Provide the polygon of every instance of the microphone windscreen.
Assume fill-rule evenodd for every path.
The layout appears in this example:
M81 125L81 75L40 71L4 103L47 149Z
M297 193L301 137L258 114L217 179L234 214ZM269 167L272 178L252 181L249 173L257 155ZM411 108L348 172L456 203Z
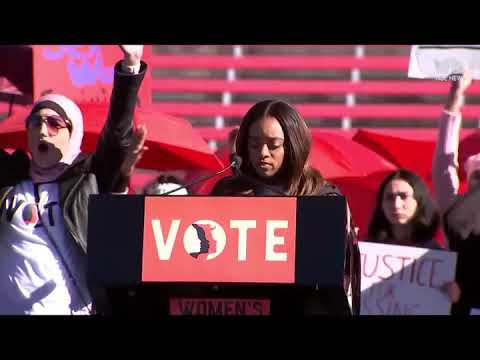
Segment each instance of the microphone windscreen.
M242 158L238 155L234 153L232 153L230 157L231 163L233 164L232 167L238 169L241 167L242 162Z

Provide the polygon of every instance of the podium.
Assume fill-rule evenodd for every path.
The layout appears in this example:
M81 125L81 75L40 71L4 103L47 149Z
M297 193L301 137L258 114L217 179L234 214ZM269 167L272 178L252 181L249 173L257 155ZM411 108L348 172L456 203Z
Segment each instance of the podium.
M92 288L107 288L112 314L133 317L159 317L172 315L256 315L351 314L343 284L345 257L346 202L344 197L240 197L109 195L102 194L90 196L88 227L88 278Z

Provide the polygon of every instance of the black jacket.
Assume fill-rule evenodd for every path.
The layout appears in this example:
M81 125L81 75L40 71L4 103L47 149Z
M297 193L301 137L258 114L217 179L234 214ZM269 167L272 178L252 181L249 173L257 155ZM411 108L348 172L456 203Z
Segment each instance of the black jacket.
M241 195L245 196L280 195L282 191L281 187L270 185L264 185L260 182L252 185L253 178L247 178L240 176L225 177L218 182L211 191L211 195L222 196L230 196ZM345 276L351 281L352 295L352 313L357 316L360 312L361 274L361 262L359 249L355 233L353 222L350 215L350 230L346 238ZM342 194L336 186L326 181L316 196L342 196ZM330 304L334 306L337 304Z
M127 149L132 139L133 129L133 117L139 89L147 68L146 64L142 62L139 74L128 74L121 71L121 62L118 62L115 67L114 83L111 97L108 117L99 139L95 152L91 154L80 154L66 171L58 178L60 202L66 228L71 237L83 254L87 254L88 201L91 194L118 192L123 191L128 181L120 172L120 167L125 158ZM3 206L10 193L18 183L29 178L30 160L25 152L18 150L11 155L0 149L0 206ZM90 289L98 310L106 306L104 292L100 289Z

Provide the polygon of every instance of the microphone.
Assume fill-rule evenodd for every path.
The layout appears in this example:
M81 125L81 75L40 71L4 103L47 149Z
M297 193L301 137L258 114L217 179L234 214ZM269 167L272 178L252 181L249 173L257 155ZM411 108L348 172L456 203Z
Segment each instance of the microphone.
M242 159L238 154L233 154L229 157L232 161L232 164L235 163L235 165L231 167L234 169L235 176L236 175L244 178L255 186L254 190L255 194L260 196L273 195L277 195L279 194L285 196L285 192L273 186L264 183L254 178L249 176L240 170L240 167L242 163Z
M235 169L238 171L242 161L241 157L233 153L230 157L231 163L227 166L225 167L221 170L213 174L203 176L185 185L182 185L178 187L164 193L160 196L168 195L182 189L191 187L192 186L220 175L230 169L230 168Z
M232 153L230 156L231 166L232 164L232 169L235 175L240 175L241 173L240 166L241 168L242 162L242 158L238 155L236 153Z

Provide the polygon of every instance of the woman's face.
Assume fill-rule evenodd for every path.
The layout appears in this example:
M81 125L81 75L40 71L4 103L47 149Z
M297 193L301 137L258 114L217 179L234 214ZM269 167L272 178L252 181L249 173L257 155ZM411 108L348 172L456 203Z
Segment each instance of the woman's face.
M248 152L249 160L257 174L263 178L269 178L274 176L280 170L283 163L285 150L284 147L284 133L280 124L276 118L272 117L265 117L254 122L250 127L248 137Z
M384 190L382 202L382 208L387 219L392 225L403 225L408 223L415 215L417 208L417 202L414 196L414 190L406 181L399 179L394 179L387 184Z
M54 122L49 121L47 117L53 117L53 119L61 119L60 115L53 110L47 108L43 108L34 115L39 115L43 121L36 123L34 122L28 123L27 130L28 143L33 159L37 165L43 168L47 168L53 166L59 162L67 152L69 147L70 134L68 128L63 126L66 124L58 123L57 127L53 126Z

